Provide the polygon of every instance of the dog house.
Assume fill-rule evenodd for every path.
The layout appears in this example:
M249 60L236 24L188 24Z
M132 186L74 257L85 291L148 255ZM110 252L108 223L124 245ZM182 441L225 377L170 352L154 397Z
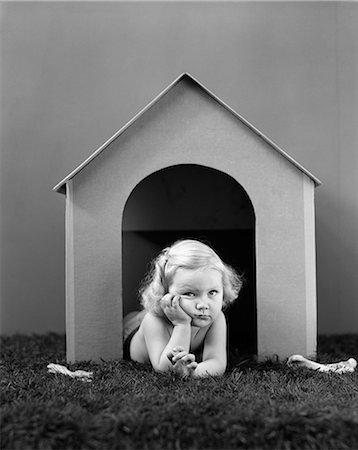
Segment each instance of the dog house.
M151 259L165 246L179 238L194 237L209 242L225 261L244 273L245 283L238 300L226 312L229 324L229 343L240 351L256 353L260 359L275 355L282 359L294 353L312 356L316 353L316 296L314 190L320 181L190 75L185 73L180 76L129 122L53 189L66 195L66 328L68 361L122 358L122 315L138 308L137 289Z

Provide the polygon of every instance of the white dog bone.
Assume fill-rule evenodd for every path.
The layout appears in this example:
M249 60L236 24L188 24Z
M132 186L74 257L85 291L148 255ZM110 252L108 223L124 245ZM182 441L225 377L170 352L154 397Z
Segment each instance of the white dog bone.
M57 373L69 376L72 378L79 378L83 381L91 382L92 378L93 372L88 372L83 370L71 371L64 366L57 364L50 363L47 367L49 373Z
M310 360L306 358L301 355L293 355L288 359L287 364L290 366L294 366L305 367L322 372L333 372L340 373L353 372L357 365L357 361L353 358L348 359L347 361L343 361L335 363L327 364L321 364Z
M339 373L349 372L353 372L355 369L357 365L357 361L353 358L349 358L347 361L343 361L335 363L325 365L328 369L329 370L335 371Z

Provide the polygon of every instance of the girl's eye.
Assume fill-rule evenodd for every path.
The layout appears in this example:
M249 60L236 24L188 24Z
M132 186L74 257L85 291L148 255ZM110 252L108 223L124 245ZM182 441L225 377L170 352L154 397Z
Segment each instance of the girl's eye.
M213 296L217 295L218 291L217 290L213 290L208 293L210 294L208 295Z
M188 297L192 297L196 295L192 292L187 292L181 295Z

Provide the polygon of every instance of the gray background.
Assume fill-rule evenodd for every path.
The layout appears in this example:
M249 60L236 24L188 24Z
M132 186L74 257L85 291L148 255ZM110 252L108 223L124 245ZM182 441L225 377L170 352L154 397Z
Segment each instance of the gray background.
M320 333L358 332L357 268L358 243L357 80L358 4L337 2L302 3L188 2L177 3L65 2L12 3L1 3L2 26L1 85L2 94L1 189L1 282L1 333L64 331L64 196L52 192L52 187L94 151L181 73L186 70L273 140L324 183L316 191L317 271L318 279L318 328Z

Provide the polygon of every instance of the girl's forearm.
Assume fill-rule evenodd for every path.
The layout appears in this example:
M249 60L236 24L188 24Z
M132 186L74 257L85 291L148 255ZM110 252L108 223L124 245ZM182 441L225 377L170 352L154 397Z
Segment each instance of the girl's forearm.
M190 346L191 330L190 322L189 324L181 324L173 326L173 331L171 337L163 351L160 357L158 370L163 371L168 370L172 368L172 363L168 360L167 354L171 352L175 347L179 346L183 347L185 351L189 351Z
M214 376L218 376L223 375L226 369L226 367L227 363L225 361L221 361L216 359L209 359L207 360L202 362L198 364L197 368L195 369L194 376L197 377L204 377L210 375Z

